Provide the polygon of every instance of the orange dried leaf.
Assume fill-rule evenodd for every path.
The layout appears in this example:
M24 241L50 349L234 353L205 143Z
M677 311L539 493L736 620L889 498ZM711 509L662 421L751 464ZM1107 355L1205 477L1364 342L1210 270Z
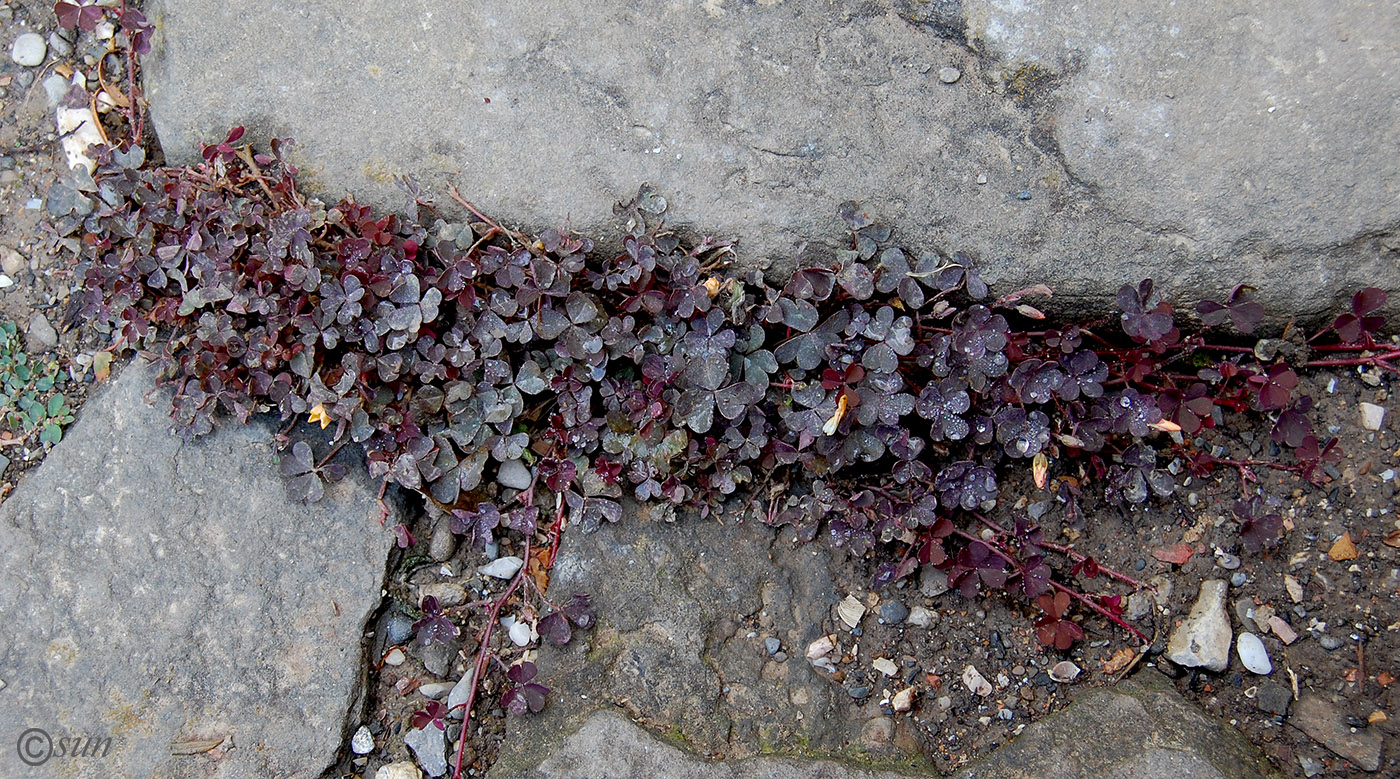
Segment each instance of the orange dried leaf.
M1103 667L1103 673L1110 675L1116 675L1131 664L1137 654L1133 649L1125 647L1116 651L1112 657L1107 661Z

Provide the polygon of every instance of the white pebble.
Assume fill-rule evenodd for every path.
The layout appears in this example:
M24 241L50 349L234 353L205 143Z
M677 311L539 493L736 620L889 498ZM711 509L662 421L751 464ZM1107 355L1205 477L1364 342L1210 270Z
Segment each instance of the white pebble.
M1266 649L1261 639L1252 633L1242 632L1237 639L1237 651L1241 661L1246 668L1253 673L1260 675L1269 675L1273 669Z
M36 33L31 32L22 34L15 39L11 52L11 58L16 64L26 67L35 67L43 64L47 51L47 45L43 37Z
M1359 403L1361 418L1361 424L1366 430L1373 431L1379 431L1383 426L1386 415L1386 409L1381 406L1366 402Z
M497 559L485 565L478 567L478 573L500 579L511 579L520 569L524 563L520 557L512 556L505 556Z
M352 737L351 746L354 753L358 755L364 755L372 752L375 746L373 737L368 728L362 725L355 733Z

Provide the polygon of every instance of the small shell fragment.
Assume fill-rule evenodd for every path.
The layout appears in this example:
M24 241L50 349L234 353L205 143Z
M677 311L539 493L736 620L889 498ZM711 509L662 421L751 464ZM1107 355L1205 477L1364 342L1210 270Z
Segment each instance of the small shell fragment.
M983 697L991 695L993 691L993 687L978 670L974 666L969 664L964 669L962 673L962 680L966 687L973 693Z
M849 595L837 605L837 612L842 622L852 629L857 628L867 609L863 604L852 595Z

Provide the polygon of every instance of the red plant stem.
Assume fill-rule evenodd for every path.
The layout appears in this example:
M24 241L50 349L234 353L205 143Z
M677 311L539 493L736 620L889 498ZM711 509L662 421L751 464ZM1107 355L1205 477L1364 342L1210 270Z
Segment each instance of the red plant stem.
M1099 604L1094 602L1086 596L1055 581L1049 579L1049 584L1055 589L1065 593L1089 607L1094 612L1108 619L1121 628L1132 634L1145 643L1148 641L1145 635L1126 623L1120 618ZM1014 567L1020 568L1019 562L996 543L987 541L979 537L961 530L955 529L953 534L967 540L982 543L992 552Z
M472 684L467 700L464 704L463 720L452 779L461 779L462 769L472 710L478 690L491 654L490 641L501 609L528 575L531 552L531 537L526 535L524 562L506 590L492 602L474 665ZM550 532L550 550L557 550L560 532L564 525L564 502L560 499L555 521ZM525 506L533 503L533 481L529 491L531 498L525 501Z
M1117 571L1107 566L1099 564L1100 571L1110 578L1116 579L1137 589L1150 589L1155 591L1155 587L1142 583L1130 576ZM1076 562L1083 562L1089 557L1068 546L1042 541L1038 545L1055 552L1066 555ZM971 512L975 517L994 532L1004 536L1009 535L1006 530L989 518L979 512Z
M1198 348L1227 352L1249 354L1253 354L1255 350L1249 347L1201 343Z
M1148 642L1147 637L1142 633L1102 606L1084 595L1050 579L1049 584L1055 589L1068 595L1072 598L1081 602L1095 612L1108 619L1116 625L1134 635L1144 643Z

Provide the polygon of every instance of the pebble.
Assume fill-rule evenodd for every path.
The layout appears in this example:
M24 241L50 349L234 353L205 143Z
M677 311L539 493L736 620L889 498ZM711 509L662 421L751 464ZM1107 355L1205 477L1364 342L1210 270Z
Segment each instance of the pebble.
M32 351L44 351L58 346L58 335L43 313L37 311L30 320L26 336L26 342Z
M509 580L520 570L524 563L521 558L514 556L506 556L498 558L490 563L478 567L478 573L498 579Z
M447 772L448 766L445 755L445 732L434 725L430 724L422 729L410 729L404 738L404 743L413 753L418 764L429 776L436 777L441 776Z
M406 761L381 766L375 774L375 779L422 779L422 773L414 763Z
M28 269L28 262L24 256L17 251L9 247L0 246L0 267L7 276L16 277Z
M1322 774L1325 770L1325 766L1316 759L1306 756L1299 756L1298 760L1304 774L1307 779L1312 779Z
M1324 634L1317 637L1320 645L1327 651L1335 651L1341 648L1344 644L1343 640L1334 636Z
M57 30L48 36L48 48L53 52L56 57L61 58L66 57L73 52L73 45L67 40Z
M1247 583L1248 575L1241 571L1236 571L1231 578L1231 585L1238 588Z
M361 725L357 730L352 737L351 742L352 751L358 755L364 755L372 752L375 746L373 735L366 726Z
M468 668L466 672L454 686L448 694L446 704L449 710L449 718L456 719L462 719L464 709L457 709L459 705L464 706L471 692L473 669Z
M1381 406L1366 402L1361 402L1359 406L1361 417L1361 423L1364 429L1371 431L1379 431L1383 426L1386 415L1386 409Z
M1066 683L1074 681L1081 674L1081 669L1071 661L1066 660L1058 663L1050 669L1049 675L1055 682Z
M1252 633L1244 632L1237 637L1236 646L1237 652L1243 665L1252 673L1259 675L1269 675L1273 670L1271 662L1266 649L1261 639Z
M458 544L458 539L451 531L451 522L448 517L444 516L438 519L433 529L428 552L430 557L437 562L443 562L451 558L456 551Z
M1024 190L1017 193L1016 196L1017 199L1023 201L1028 201L1032 199L1032 193L1028 190Z
M455 688L455 684L446 682L437 682L420 685L417 691L425 697L431 700L438 700Z
M985 697L991 695L993 691L992 685L986 679L978 670L975 666L969 664L964 669L961 677L964 684L971 692L980 696Z
M498 470L497 481L501 486L518 490L524 490L530 486L532 479L532 475L528 467L517 459L502 463Z
M383 661L386 665L393 666L401 666L406 660L406 655L402 650L396 647L388 652L385 656Z
M1134 570L1140 571L1144 570L1146 566L1146 562L1145 559L1139 559L1134 562Z
M933 612L923 606L917 605L910 609L909 615L906 619L906 623L919 627L928 627L932 624L933 618Z
M30 32L18 36L14 41L11 52L11 58L15 63L24 67L35 67L42 64L46 56L47 46L43 37L36 33Z
M1172 662L1185 667L1204 668L1220 673L1228 667L1232 633L1230 623L1225 608L1226 582L1210 578L1201 583L1198 598L1188 617L1172 634L1168 645L1167 658Z
M910 612L909 608L905 606L902 602L896 600L892 600L881 604L879 611L880 619L885 623L891 625L898 625L905 621Z
M1255 621L1255 607L1252 598L1248 597L1242 597L1235 601L1234 607L1235 613L1242 627L1246 630L1253 631L1259 629Z
M1138 592L1130 595L1127 603L1127 615L1130 620L1137 621L1147 616L1152 611L1152 603L1149 595L1142 592Z
M766 651L769 656L775 655L781 649L781 641L775 637L767 637L764 642Z
M945 593L949 590L946 572L940 570L931 566L925 566L920 577L920 593L926 597L932 598Z
M988 177L984 174L979 174L977 178L977 183L980 185L985 185L988 181Z
M385 621L384 631L387 642L392 645L406 642L412 635L413 620L404 614L395 614Z
M1235 570L1239 568L1241 564L1241 559L1235 555L1227 553L1219 553L1216 557L1216 564L1220 567L1226 570Z
M872 661L872 667L881 673L886 676L895 676L898 672L898 665L888 658L880 657Z
M426 585L420 588L420 603L425 598L430 596L436 598L440 606L445 608L459 606L467 601L467 593L464 587L454 582L443 582Z
M910 711L913 705L914 687L907 687L896 693L891 700L891 708L897 713L902 713Z
M15 282L9 275L0 274L0 289L6 289L14 286Z
M941 82L947 84L952 84L958 81L962 75L961 71L955 67L948 66L941 68L938 72L938 76Z

